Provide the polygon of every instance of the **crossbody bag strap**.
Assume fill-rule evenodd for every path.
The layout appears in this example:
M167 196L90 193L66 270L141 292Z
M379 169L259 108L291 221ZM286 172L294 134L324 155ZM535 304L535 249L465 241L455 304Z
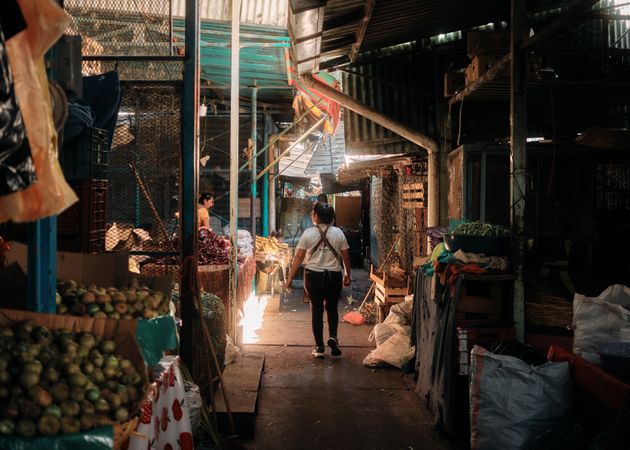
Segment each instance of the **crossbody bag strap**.
M329 224L324 231L318 226L315 227L319 232L321 238L317 245L313 248L316 250L321 246L319 245L325 244L331 251L336 259L339 263L343 269L344 266L342 258L329 241L326 236L327 232L329 228Z

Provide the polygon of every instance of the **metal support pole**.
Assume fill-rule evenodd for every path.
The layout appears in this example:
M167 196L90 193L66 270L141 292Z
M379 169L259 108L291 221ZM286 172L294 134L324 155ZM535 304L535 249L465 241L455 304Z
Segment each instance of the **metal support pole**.
M251 110L252 116L251 120L252 124L251 131L252 150L250 178L251 201L250 206L251 232L254 248L255 250L256 232L256 208L257 186L256 176L257 170L257 157L253 156L257 154L257 88L254 86L251 93Z
M428 216L427 220L430 227L439 225L439 167L440 159L438 143L432 138L399 121L388 116L377 110L334 88L316 80L310 75L303 75L301 79L303 85L321 94L364 117L392 131L402 137L425 149L428 154Z
M199 126L198 106L199 102L199 48L200 26L198 4L197 0L186 0L186 20L184 77L182 111L181 177L180 190L181 207L180 292L182 327L181 334L180 353L185 363L192 371L194 366L193 353L193 325L196 301L199 294L197 279L197 203L199 152L198 130Z
M263 179L263 192L261 196L262 206L261 217L262 235L268 238L269 234L269 173L266 173ZM269 135L271 115L265 111L264 117L263 138L263 146L267 148L269 140ZM269 149L264 154L263 162L265 167L269 164Z
M510 120L511 131L510 147L511 153L510 166L511 184L510 188L511 210L511 220L513 244L513 265L515 273L513 308L513 318L517 334L517 339L524 341L524 307L525 301L524 280L525 240L524 231L525 219L526 177L527 112L525 78L525 53L522 47L522 42L526 39L528 30L526 0L511 0L511 47L512 57L511 61Z
M238 178L239 174L239 82L240 69L239 65L240 49L239 45L240 21L240 0L232 0L231 41L231 61L230 120L230 248L229 297L230 303L228 332L238 346L237 325L237 300L238 264L237 257L238 251L237 247L238 237L237 230L239 194L238 190L239 182Z
M173 0L169 0L169 56L173 56L174 45L173 22Z

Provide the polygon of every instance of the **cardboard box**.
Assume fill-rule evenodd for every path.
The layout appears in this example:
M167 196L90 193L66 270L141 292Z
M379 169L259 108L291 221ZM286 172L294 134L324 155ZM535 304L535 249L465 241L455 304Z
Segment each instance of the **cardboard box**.
M336 226L346 228L352 230L356 230L360 229L361 215L361 197L349 197L335 196L335 206Z
M444 74L444 97L449 97L453 96L460 90L465 86L466 80L466 76L464 71L449 71Z
M115 287L119 289L128 286L132 279L137 279L139 283L147 286L151 289L169 294L178 274L173 272L139 273L129 272L129 254L125 251L96 254L90 254L66 252L57 252L57 280L73 280L87 286L93 283L102 287ZM11 242L12 248L8 255L8 263L15 262L27 273L27 261L28 247L22 243Z
M467 85L477 80L495 64L502 58L502 56L490 55L480 55L474 57L466 70L465 80ZM497 76L495 79L507 78L509 74L507 65Z
M99 286L107 287L111 286L120 287L128 286L131 278L128 268L128 252L117 252L97 254L89 254L65 252L57 252L57 278L61 280L73 280L88 285L93 283ZM11 250L8 255L8 262L17 262L25 273L27 273L28 247L22 243L11 242Z
M477 80L495 64L500 61L503 57L502 55L479 55L472 58L472 63L467 66L465 74L466 84L469 84ZM542 58L537 55L527 55L525 62L526 79L529 80L536 79L538 70L542 65ZM495 77L495 80L507 80L509 77L509 64Z
M510 48L510 35L508 32L498 31L469 31L467 35L467 54L470 59L478 55L503 55L507 54Z

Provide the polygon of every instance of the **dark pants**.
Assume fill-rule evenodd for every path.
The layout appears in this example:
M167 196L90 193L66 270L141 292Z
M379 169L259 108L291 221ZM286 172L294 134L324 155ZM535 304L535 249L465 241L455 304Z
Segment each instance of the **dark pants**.
M342 289L342 272L328 272L330 271L318 272L305 270L304 284L305 290L310 300L312 319L312 329L315 341L317 347L324 347L323 332L323 313L325 308L327 317L328 327L330 337L337 337L338 317L338 304Z

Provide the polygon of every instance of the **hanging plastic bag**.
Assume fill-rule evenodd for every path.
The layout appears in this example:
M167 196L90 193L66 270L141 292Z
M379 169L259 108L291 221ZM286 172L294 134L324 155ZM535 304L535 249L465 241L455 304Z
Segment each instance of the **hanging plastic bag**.
M74 192L66 182L57 158L58 147L57 136L53 121L49 88L43 58L44 54L58 39L69 24L70 18L53 0L17 0L27 25L27 29L13 36L7 43L7 52L14 77L15 92L20 106L35 168L38 182L21 192L0 197L0 223L9 220L17 222L32 221L60 213L78 200Z
M26 138L26 134L20 110L15 96L12 73L8 60L4 38L0 35L0 108L3 112L0 118L0 166L0 196L8 195L25 189L36 181L35 170L30 150Z

